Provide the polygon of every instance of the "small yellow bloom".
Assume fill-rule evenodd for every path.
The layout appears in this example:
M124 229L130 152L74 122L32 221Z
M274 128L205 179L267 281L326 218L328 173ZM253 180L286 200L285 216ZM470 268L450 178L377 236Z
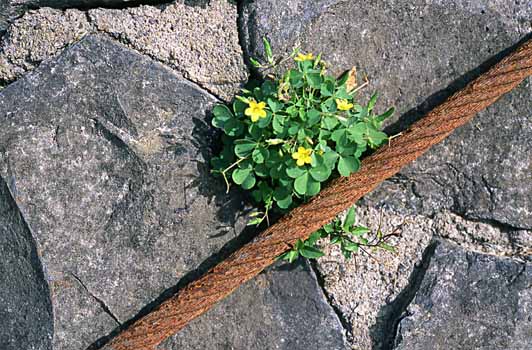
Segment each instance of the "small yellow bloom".
M314 55L311 53L306 54L298 53L298 56L294 58L294 60L300 62L309 60L313 60L314 59Z
M265 110L266 104L265 102L257 102L253 100L250 99L248 103L249 107L245 109L245 115L250 117L252 121L253 122L257 122L260 118L264 118L268 115L267 114Z
M296 153L293 153L292 156L293 159L297 160L296 163L299 166L304 166L305 164L309 164L311 163L311 159L312 149L307 149L303 147L299 147Z
M348 102L346 99L336 99L336 104L338 109L344 111L351 110L349 109L353 108L353 104Z

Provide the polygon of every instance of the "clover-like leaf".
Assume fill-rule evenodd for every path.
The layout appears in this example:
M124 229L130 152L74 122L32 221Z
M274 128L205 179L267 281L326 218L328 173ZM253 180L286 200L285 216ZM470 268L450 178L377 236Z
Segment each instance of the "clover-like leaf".
M353 172L357 171L359 169L360 165L360 161L356 158L352 156L341 156L338 162L337 169L341 176L348 176Z
M256 141L248 139L243 139L239 140L236 140L235 143L234 150L236 155L241 158L244 158L250 155L253 151L257 145Z

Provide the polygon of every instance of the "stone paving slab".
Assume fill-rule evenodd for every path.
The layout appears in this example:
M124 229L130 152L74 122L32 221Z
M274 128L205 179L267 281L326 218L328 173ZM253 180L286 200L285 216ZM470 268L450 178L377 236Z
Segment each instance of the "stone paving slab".
M244 226L240 216L245 206L237 192L226 195L224 183L210 174L208 162L216 136L209 124L209 112L216 100L213 96L159 64L101 36L89 36L62 53L58 58L41 66L0 92L0 177L2 186L8 186L9 192L3 191L0 201L8 203L13 200L33 235L35 246L49 290L37 293L40 302L53 305L54 350L82 350L132 317L238 235ZM304 344L343 344L342 327L325 300L313 274L306 268L301 268L292 281L284 271L271 270L264 275L269 283L245 288L229 305L235 316L256 309L245 332L251 339L269 336L260 332L269 328L272 337L257 341L252 349L263 349L261 344L278 342L277 337ZM193 344L195 337L223 341L225 333L215 339L203 322L207 319L187 333L189 337L178 341ZM8 292L2 308L18 310L23 301ZM0 339L18 330L6 319L0 319ZM5 350L29 348L32 337L20 337ZM295 288L305 296L298 309L289 291ZM321 333L308 333L308 324L293 321L303 319L324 329ZM28 328L50 329L44 315ZM228 337L223 343L236 346L241 340ZM15 284L16 272L10 272L5 278ZM29 268L30 262L19 257L20 263ZM1 255L2 266L11 266ZM228 322L226 330L239 325ZM16 225L8 219L7 225ZM250 307L251 300L258 304Z

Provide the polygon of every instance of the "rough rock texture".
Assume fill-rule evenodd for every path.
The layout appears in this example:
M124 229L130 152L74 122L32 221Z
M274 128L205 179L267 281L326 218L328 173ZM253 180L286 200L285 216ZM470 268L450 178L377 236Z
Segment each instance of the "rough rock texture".
M46 8L37 11L32 11L18 20L9 28L8 32L1 42L0 53L0 82L5 84L15 80L26 72L35 68L44 60L57 54L70 44L78 40L89 31L91 27L84 13L77 10L68 10L64 11Z
M5 182L0 178L0 315L0 349L5 350L16 350L20 349L37 350L46 350L51 348L53 331L52 320L52 305L50 300L48 288L30 230L18 209Z
M90 32L101 32L106 33L132 48L172 67L191 80L224 99L230 100L241 84L247 80L247 70L244 63L238 37L236 21L237 6L226 0L216 0L200 6L181 1L175 2L164 7L158 6L145 6L123 9L94 9L87 13L73 9L64 11L45 8L29 12L10 26L0 46L0 82L8 83L21 76L44 60L60 53L64 47Z
M236 24L237 6L226 0L214 0L204 7L187 5L181 2L176 2L164 8L145 6L123 10L108 10L98 9L89 11L89 15L98 30L110 34L135 49L167 64L181 72L190 79L225 99L231 99L239 85L247 80L247 71L244 65Z
M485 223L477 221L468 220L463 217L446 211L443 211L435 215L433 222L433 230L437 236L453 242L470 251L498 256L503 256L512 257L518 260L528 260L532 261L532 230L518 230L510 227Z
M8 0L0 0L0 37L3 35L8 26L10 18L12 17L12 11L9 4Z
M185 350L208 349L244 349L271 350L275 349L288 350L302 349L317 350L340 350L347 349L343 335L344 331L337 316L332 311L315 279L309 278L309 274L314 275L306 263L288 264L277 263L244 285L219 305L200 318L194 321L168 341L162 344L161 348L167 348Z
M99 36L89 36L64 52L57 60L46 63L0 92L0 174L33 234L50 291L50 296L29 284L24 288L33 288L39 292L34 298L45 304L50 298L53 306L54 326L53 349L83 350L89 345L135 315L241 232L243 226L239 216L244 206L237 194L226 195L222 181L211 176L207 163L214 142L212 129L208 124L208 113L216 99L193 84L153 61ZM252 338L261 337L261 329L271 329L273 334L294 342L317 344L324 342L337 349L342 340L341 327L332 310L323 300L313 275L306 269L298 269L297 285L306 286L301 290L306 296L301 310L294 308L289 291L296 287L286 273L271 271L263 277L270 281L266 291L252 285L240 292L241 299L232 300L234 316L249 311L249 301L262 294L253 323L246 330ZM304 323L292 323L305 317L325 327L324 332L306 340L297 336L310 336ZM194 338L208 327L199 320L198 329L190 328L188 335ZM20 215L1 216L6 225L16 225ZM239 344L242 340L225 338L222 333L216 341ZM44 319L36 324L48 331L52 323ZM11 329L7 320L0 318L0 329ZM18 303L17 299L7 292L8 305ZM0 201L9 201L9 196L3 190ZM189 339L177 338L179 342L194 343ZM0 264L11 264L1 255ZM263 301L280 305L262 305Z
M460 244L465 248L498 256L508 256L526 260L530 259L532 244L532 104L532 84L528 81L481 114L473 122L457 131L447 140L407 167L397 176L381 185L361 203L362 220L375 227L380 219L377 208L383 205L383 222L393 226L410 219L414 224L407 225L402 238L396 242L399 254L375 253L377 260L362 256L347 263L336 250L330 251L331 255L320 259L318 266L326 290L333 304L341 313L351 333L350 341L355 349L389 349L387 343L397 321L413 296L424 270L414 266L426 264L433 248L428 244L432 236L444 237ZM359 1L268 1L246 1L242 6L243 14L239 22L246 54L255 57L262 55L262 36L268 36L275 52L289 52L294 45L299 45L303 51L322 52L336 75L354 66L368 74L371 86L360 98L375 90L381 93L379 108L395 105L398 111L388 127L390 133L398 132L429 110L485 68L484 62L493 63L492 56L515 44L530 31L532 22L532 3L524 1L453 0L449 1L421 0L406 2L390 0L377 2Z
M379 106L396 105L402 118L391 130L398 131L411 120L416 119L476 73L483 62L515 43L530 30L532 21L532 4L528 1L498 1L476 0L430 1L420 0L405 2L390 0L378 2L357 1L325 1L311 2L270 0L263 2L247 2L244 6L244 16L240 23L243 35L250 42L245 45L247 53L253 55L261 52L261 38L264 34L271 39L274 49L287 49L298 43L305 50L324 53L324 57L338 73L355 65L368 73L371 83L369 90L377 90L383 94ZM473 219L491 220L519 228L532 228L532 202L529 197L532 190L532 106L529 102L532 97L532 85L527 82L496 104L480 114L472 123L457 131L445 142L435 147L425 156L406 168L390 187L381 192L383 201L391 204L389 193L398 193L394 202L396 208L412 213L432 214L442 209L449 209ZM270 28L286 28L286 30L274 30ZM290 12L294 16L283 16Z
M323 277L324 287L333 304L341 313L346 323L350 325L349 336L353 349L363 350L372 348L374 340L383 338L387 332L388 319L394 317L387 309L381 309L383 305L391 303L409 285L409 277L416 269L416 264L422 260L422 256L432 237L432 220L419 216L405 218L393 211L385 208L380 210L360 204L357 208L357 222L361 224L376 230L380 221L383 233L389 233L398 228L401 233L401 238L391 238L390 243L396 247L397 254L382 250L374 251L370 250L367 254L360 254L356 258L349 260L344 259L337 247L325 246L326 256L319 259L317 265L319 273Z
M100 6L104 7L115 6L127 6L139 2L136 0L0 0L0 37L8 27L10 22L21 16L28 10L47 7L62 9L71 8L94 8ZM154 1L147 0L142 3L156 3L164 1L152 0Z
M400 323L395 349L399 350L452 349L494 349L525 350L530 349L532 334L532 265L464 251L457 247L446 243L441 243L436 248L422 282L412 303L408 306L407 315Z

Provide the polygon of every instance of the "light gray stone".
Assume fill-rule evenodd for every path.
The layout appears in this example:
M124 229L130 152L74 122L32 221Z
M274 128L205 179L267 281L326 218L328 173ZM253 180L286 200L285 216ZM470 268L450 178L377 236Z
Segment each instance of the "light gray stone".
M453 349L488 349L529 350L532 339L532 265L465 251L453 245L441 242L436 248L429 265L413 301L408 307L406 315L401 321L394 348L398 350Z
M333 73L340 73L355 65L369 76L370 86L362 97L376 89L383 96L377 106L382 109L390 105L396 106L401 120L388 130L395 133L434 106L484 68L483 63L517 42L530 31L532 20L532 3L524 1L455 0L451 1L421 0L406 2L391 0L378 2L358 1L324 1L310 2L269 0L265 2L247 2L243 5L244 17L240 23L246 41L245 50L248 55L260 57L262 50L261 36L265 35L271 40L274 51L289 51L293 45L299 45L305 51L322 52L325 60L329 62ZM532 171L532 108L529 102L532 97L532 84L526 82L475 118L472 123L458 130L447 140L406 168L399 176L372 195L376 203L386 202L405 212L431 215L442 209L448 209L472 219L495 221L518 228L532 229Z
M393 253L387 251L369 249L349 260L345 259L337 246L324 246L325 256L319 259L317 263L318 270L323 279L323 285L334 306L338 309L348 325L349 332L348 336L352 349L363 350L375 348L380 349L377 345L381 339L386 338L388 331L387 319L391 317L384 307L395 299L409 286L410 276L414 273L433 237L433 221L420 215L404 216L388 208L377 209L360 203L357 207L357 223L370 228L374 231L380 227L383 233L388 234L394 231L400 235L389 240L397 252Z
M78 40L89 32L91 27L84 13L80 11L71 9L65 11L47 8L37 11L31 11L11 25L5 35L0 42L0 85L5 85L15 80L27 72L35 68L43 61L56 55L69 45Z
M186 1L177 1L165 6L143 6L121 9L96 9L85 12L73 9L63 10L44 8L28 12L9 27L0 44L0 85L5 85L15 80L44 61L57 55L67 46L79 40L88 33L105 33L126 45L171 67L187 78L225 100L230 100L242 84L246 82L248 74L244 63L237 30L237 6L227 0L214 0L199 6Z
M8 27L10 22L23 15L28 10L46 7L59 9L78 8L87 8L115 6L127 6L135 3L135 1L129 0L0 0L0 37Z
M89 17L99 31L107 33L120 40L131 48L148 55L174 68L191 80L226 100L230 100L247 78L247 70L244 64L237 29L237 5L228 0L213 0L206 2L205 6L191 6L185 1L177 1L165 7L143 6L122 10L97 9L89 11Z

